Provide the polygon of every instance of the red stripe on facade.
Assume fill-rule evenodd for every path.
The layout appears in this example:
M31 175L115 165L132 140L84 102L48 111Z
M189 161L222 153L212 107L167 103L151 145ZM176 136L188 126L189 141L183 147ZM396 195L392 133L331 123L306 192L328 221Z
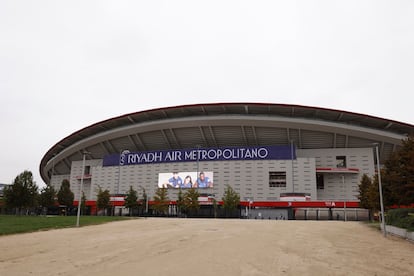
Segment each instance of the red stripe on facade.
M347 208L360 208L358 201L345 201L347 202L341 201L290 201L292 202L284 201L275 201L271 202L265 201L255 201L250 204L251 207L262 207L285 208L342 208L346 207ZM110 201L111 206L124 206L124 201ZM92 208L96 208L96 201L86 201L86 206L91 206ZM250 201L241 201L239 206L249 207L249 202ZM170 201L169 204L172 205L177 205L176 201ZM148 204L150 205L154 205L156 201L149 201ZM218 201L217 204L219 205L223 205L223 201ZM74 201L74 206L78 206L78 201ZM414 204L411 206L414 207Z

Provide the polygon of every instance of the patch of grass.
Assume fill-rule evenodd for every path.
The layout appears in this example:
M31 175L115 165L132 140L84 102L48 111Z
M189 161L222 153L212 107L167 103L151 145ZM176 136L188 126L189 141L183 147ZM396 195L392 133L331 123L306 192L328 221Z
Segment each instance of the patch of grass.
M6 235L11 234L32 232L42 230L55 229L71 227L75 227L76 223L76 216L22 216L4 215L0 215L0 235ZM94 225L109 222L130 219L129 217L111 216L80 216L80 226Z
M376 221L375 222L369 221L365 222L364 223L369 227L380 231L381 229L381 227L380 222Z

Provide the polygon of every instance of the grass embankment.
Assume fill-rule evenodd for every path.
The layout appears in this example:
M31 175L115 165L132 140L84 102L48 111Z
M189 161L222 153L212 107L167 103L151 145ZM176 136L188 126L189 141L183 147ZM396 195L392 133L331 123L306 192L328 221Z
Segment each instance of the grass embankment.
M366 221L365 223L368 227L381 231L381 227L380 222L376 221L375 222L371 221Z
M23 216L1 215L0 218L0 235L4 235L20 233L32 232L40 230L56 229L63 228L71 227L75 227L76 223L76 216ZM100 224L108 222L128 219L130 218L115 216L81 216L80 219L80 226Z

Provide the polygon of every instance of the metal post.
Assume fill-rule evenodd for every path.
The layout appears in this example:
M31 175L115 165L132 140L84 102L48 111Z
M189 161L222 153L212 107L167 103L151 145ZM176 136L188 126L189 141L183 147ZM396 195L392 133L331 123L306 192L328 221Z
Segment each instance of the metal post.
M78 202L77 216L76 227L79 227L80 212L81 208L82 195L83 187L84 172L85 168L85 164L86 154L88 154L88 152L84 151L83 154L82 170L80 186Z
M291 140L291 160L292 176L292 190L293 194L295 192L294 183L294 165L293 161L294 163L293 148L293 140Z
M249 219L250 217L250 203L251 205L250 201L251 203L250 199L247 199L248 203L248 205L246 207L246 218Z
M122 151L121 149L118 161L118 179L117 183L116 194L120 193L119 192L120 181L121 165L121 161Z
M55 160L56 154L54 154L52 158L52 170L51 175L49 181L49 186L52 187L53 187L53 181L52 183L54 174ZM42 207L42 214L47 215L48 208L46 207ZM54 195L55 199L57 195Z
M120 184L121 172L121 166L122 164L123 165L125 161L122 162L122 163L121 165L122 156L123 155L127 154L131 151L127 150L121 150L120 153L118 163L118 182L117 184L116 195L120 194L119 193Z
M54 169L55 163L54 165L55 159L56 154L53 155L52 164L52 171L51 176L49 181L49 185L52 186L52 182L54 174Z
M379 145L377 144L375 144L376 154L377 163L378 177L378 186L380 197L381 216L381 220L383 232L384 237L388 236L387 235L385 221L384 209L383 200L382 188L381 177L380 166L379 151L378 149Z
M140 186L142 188L143 192L143 197L145 194L145 202L146 200L145 205L146 207L145 212L147 216L148 212L148 196L144 187Z
M197 155L197 173L196 176L197 174L196 182L199 176L199 159Z
M149 202L148 194L146 192L145 188L143 186L139 185L140 189L141 188L143 192L143 198L145 194L145 213L147 217L148 214L148 200Z
M253 203L253 201L251 200L249 200L249 218L251 218L251 206Z
M197 176L198 178L199 166L199 153L200 145L197 145Z
M347 221L346 204L346 192L345 181L345 177L346 176L342 175L342 181L344 193L344 221Z
M197 151L197 169L196 180L195 180L198 185L198 181L197 181L199 177L199 153L201 145L196 145Z
M148 196L146 193L146 214L148 217Z

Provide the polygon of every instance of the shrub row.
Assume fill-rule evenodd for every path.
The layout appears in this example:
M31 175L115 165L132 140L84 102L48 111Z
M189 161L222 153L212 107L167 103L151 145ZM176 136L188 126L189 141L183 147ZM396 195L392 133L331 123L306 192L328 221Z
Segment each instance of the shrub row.
M404 228L408 230L409 231L414 231L414 208L402 208L400 209L392 209L387 212L387 216L386 220L387 224L395 226L400 228Z

